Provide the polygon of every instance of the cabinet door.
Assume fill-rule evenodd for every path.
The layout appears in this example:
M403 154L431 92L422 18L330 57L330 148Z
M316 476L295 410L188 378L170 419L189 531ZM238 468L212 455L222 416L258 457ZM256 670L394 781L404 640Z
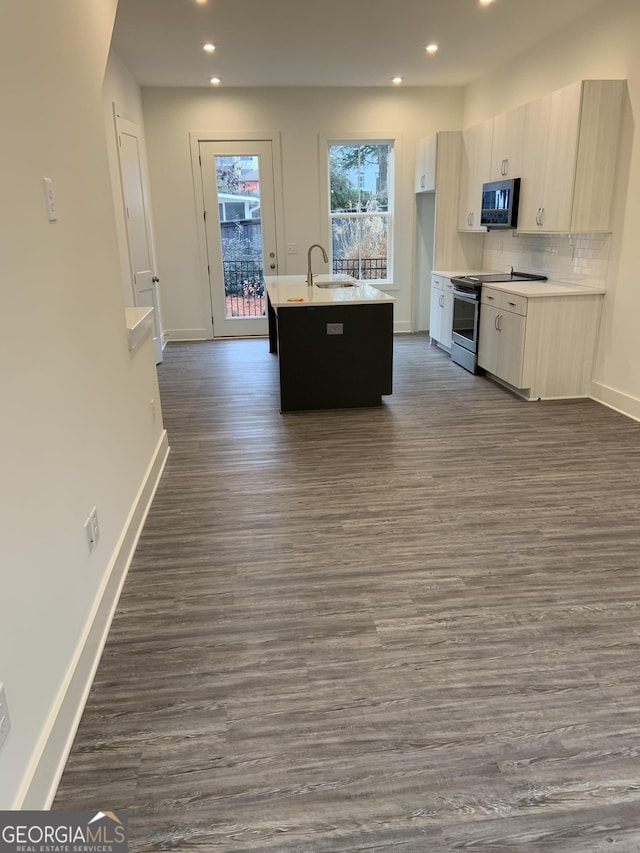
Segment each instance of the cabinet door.
M526 318L503 310L499 315L497 322L499 337L498 368L495 374L516 388L522 387L522 379Z
M425 179L424 160L425 156L424 152L425 148L426 139L419 139L416 144L415 153L415 170L414 189L415 193L420 193L424 191Z
M431 340L441 342L442 334L443 299L442 280L440 277L432 276L431 285L430 311L429 330Z
M450 279L445 278L443 281L443 295L442 306L441 329L441 344L450 350L452 342L453 308L453 286Z
M550 108L547 138L547 152L544 172L543 209L539 219L538 229L544 232L570 231L578 145L582 83L576 83L552 93L550 97Z
M416 146L415 193L435 191L436 185L437 134L433 136L419 140Z
M551 104L551 94L525 105L525 133L523 142L522 167L518 221L518 230L527 231L535 231L540 229L538 222L540 212L544 204L544 181L547 144L547 133Z
M463 139L458 224L458 230L465 231L486 231L480 224L480 215L482 195L482 183L489 179L491 155L491 147L493 131L493 121L487 121L463 131Z
M526 106L521 106L495 117L493 121L493 130L490 180L501 180L507 177L512 178L521 177L523 168L523 152L525 133Z
M607 231L610 227L610 219L615 179L625 83L619 80L593 81L583 81L580 120L580 132L572 213L571 230L575 232L584 231Z
M498 351L500 334L498 330L498 319L500 312L492 306L482 303L480 313L478 363L480 367L495 375L498 375Z
M521 184L518 231L559 232L570 230L578 146L582 83L576 83L552 93L538 100L526 105L525 134L523 150L523 176Z

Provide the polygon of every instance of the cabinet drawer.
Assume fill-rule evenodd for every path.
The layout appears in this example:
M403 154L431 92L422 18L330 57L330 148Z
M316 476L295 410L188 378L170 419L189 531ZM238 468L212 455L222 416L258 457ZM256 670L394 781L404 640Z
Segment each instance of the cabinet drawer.
M481 300L482 304L491 305L499 310L508 311L525 317L527 313L527 298L525 297L489 288L483 287L481 294Z
M435 275L431 275L431 281L432 287L441 290L443 287L443 281L442 277Z

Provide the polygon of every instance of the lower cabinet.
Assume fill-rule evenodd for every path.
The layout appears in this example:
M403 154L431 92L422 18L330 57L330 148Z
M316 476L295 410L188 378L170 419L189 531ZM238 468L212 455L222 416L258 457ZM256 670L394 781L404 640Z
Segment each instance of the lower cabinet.
M482 291L481 301L478 364L489 374L530 400L589 396L592 375L596 338L602 302L602 294L590 294L584 291L569 295L529 298L485 287Z
M481 367L516 388L522 388L525 337L527 300L520 297L494 291L483 291L480 318L479 347L478 362Z
M392 394L393 366L393 303L336 303L332 305L294 305L290 307L279 306L276 314L269 300L268 307L270 326L270 352L278 352L280 381L280 411L285 412L308 410L381 406L381 396Z
M430 319L430 328L429 328L431 343L437 344L449 352L451 348L453 317L453 287L450 278L432 273L431 282Z

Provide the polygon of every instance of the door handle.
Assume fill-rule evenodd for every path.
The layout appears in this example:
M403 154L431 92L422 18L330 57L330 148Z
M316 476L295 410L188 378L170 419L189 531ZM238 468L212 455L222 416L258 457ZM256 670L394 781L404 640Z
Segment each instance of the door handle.
M152 277L152 282L155 283L159 283L159 277L155 276Z

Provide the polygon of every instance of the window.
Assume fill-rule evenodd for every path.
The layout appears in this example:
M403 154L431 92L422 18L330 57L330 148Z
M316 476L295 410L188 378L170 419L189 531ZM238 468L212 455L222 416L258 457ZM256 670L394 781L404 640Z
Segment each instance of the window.
M329 171L329 205L331 225L332 268L334 273L346 273L358 279L388 281L391 268L391 246L392 232L391 211L393 207L390 188L392 188L393 146L389 143L359 141L351 143L328 143Z

